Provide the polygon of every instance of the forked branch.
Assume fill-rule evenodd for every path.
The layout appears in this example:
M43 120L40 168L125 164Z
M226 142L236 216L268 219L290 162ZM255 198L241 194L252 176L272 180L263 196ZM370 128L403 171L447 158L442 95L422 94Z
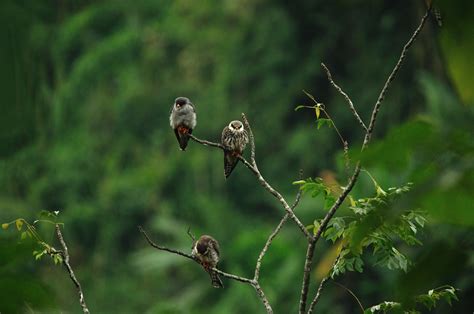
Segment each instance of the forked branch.
M360 160L356 165L355 169L347 184L331 208L325 216L320 225L316 234L313 239L309 241L303 278L303 282L300 303L300 314L305 312L309 283L309 279L311 270L311 265L314 254L314 247L317 242L326 228L329 222L347 197L357 181L361 169ZM405 58L407 52L414 42L422 29L429 14L431 8L428 9L422 18L418 26L403 48L400 56L396 64L384 85L374 106L369 125L367 129L361 149L362 151L368 146L374 129L378 113L391 83L396 76ZM351 99L347 96L349 100Z

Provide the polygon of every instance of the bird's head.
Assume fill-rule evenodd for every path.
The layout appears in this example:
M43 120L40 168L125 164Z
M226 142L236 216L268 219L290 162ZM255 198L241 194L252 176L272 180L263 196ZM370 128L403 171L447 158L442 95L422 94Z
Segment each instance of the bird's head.
M242 122L237 120L234 120L230 122L228 128L229 126L229 129L235 132L242 132L244 131L244 127Z
M175 103L174 105L175 109L179 110L191 104L189 99L185 97L178 97L177 99L176 97Z
M201 255L206 255L208 250L208 244L203 242L204 241L198 241L197 245L196 243L196 248L197 252Z

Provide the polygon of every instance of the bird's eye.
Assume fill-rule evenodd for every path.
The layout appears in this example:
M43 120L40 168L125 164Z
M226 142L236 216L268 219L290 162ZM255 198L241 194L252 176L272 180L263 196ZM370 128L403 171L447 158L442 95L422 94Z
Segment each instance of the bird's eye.
M175 104L177 108L180 108L181 106L181 104L177 103Z

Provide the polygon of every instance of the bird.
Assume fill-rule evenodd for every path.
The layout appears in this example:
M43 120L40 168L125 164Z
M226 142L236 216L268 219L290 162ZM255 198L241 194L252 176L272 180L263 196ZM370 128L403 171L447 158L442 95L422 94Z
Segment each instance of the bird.
M189 134L191 134L197 123L196 116L195 107L188 98L184 97L177 97L171 109L170 116L170 126L174 131L179 144L181 150L185 152L189 139Z
M217 241L212 237L208 235L202 235L198 240L194 242L192 250L192 255L203 267L209 274L212 282L212 286L216 288L223 288L223 284L217 272L216 272L211 269L216 267L219 260L219 245Z
M224 173L226 178L228 178L237 164L238 160L238 156L242 154L249 140L248 134L244 127L242 122L237 120L233 120L223 129L221 139L221 143L224 148Z

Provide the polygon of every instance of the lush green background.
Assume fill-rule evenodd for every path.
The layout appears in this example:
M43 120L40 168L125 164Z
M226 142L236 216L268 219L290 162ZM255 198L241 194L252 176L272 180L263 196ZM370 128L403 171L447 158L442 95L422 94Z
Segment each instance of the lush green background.
M245 111L255 131L258 163L264 176L291 201L296 191L292 183L301 167L307 177L321 176L344 185L345 175L338 137L331 129L316 130L313 112L294 111L294 106L311 103L301 90L310 91L326 107L355 151L364 136L340 95L329 85L319 65L323 61L330 67L337 82L350 94L363 119L367 122L372 106L405 41L409 38L424 11L424 1L280 1L258 0L215 1L165 0L111 1L33 1L3 0L0 6L1 61L0 82L0 223L23 217L33 220L41 209L60 210L72 259L91 311L103 313L132 312L165 313L263 313L263 308L249 286L225 280L225 289L213 290L205 273L196 265L180 257L150 249L136 228L142 224L158 242L188 251L191 245L185 231L189 225L196 234L207 233L217 237L222 247L221 269L250 277L260 248L284 212L275 199L259 187L253 175L240 164L227 182L223 175L222 152L191 143L185 153L180 151L167 121L174 97L186 95L196 104L198 116L197 136L218 141L222 127ZM365 306L421 293L447 283L460 289L460 301L451 308L442 303L437 312L471 313L474 308L474 214L473 210L474 170L472 50L473 1L443 1L438 3L445 20L441 29L431 18L409 54L381 110L374 143L364 157L364 164L384 188L412 181L416 187L402 205L429 211L429 225L421 236L424 246L400 249L414 261L407 274L367 265L363 274L349 273L336 279L353 291ZM30 241L22 241L12 228L0 233L0 313L31 311L80 311L74 288L63 268L53 265L48 258L35 263ZM287 224L267 255L262 268L262 285L277 313L292 313L297 309L306 243L292 223ZM317 309L324 313L357 313L357 304L345 290L330 282ZM325 214L321 201L305 197L297 211L306 225ZM375 194L371 180L363 174L352 195L357 198ZM316 269L331 250L332 243L320 241L316 253ZM52 229L45 225L40 230L47 240L55 243ZM320 277L316 271L312 277L312 293ZM343 206L340 215L349 213Z

